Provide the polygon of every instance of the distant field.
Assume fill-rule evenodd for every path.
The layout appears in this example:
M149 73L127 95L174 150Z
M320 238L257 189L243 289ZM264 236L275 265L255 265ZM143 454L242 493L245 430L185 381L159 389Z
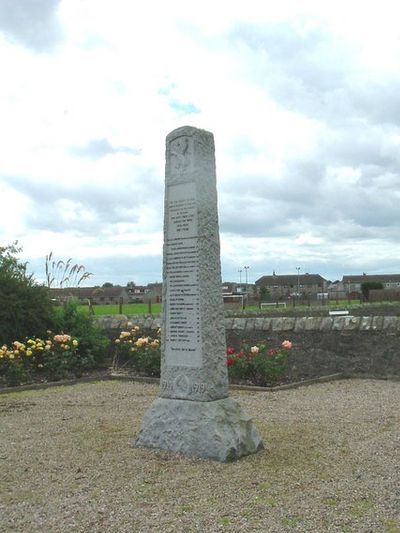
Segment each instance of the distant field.
M310 302L310 306L308 303L299 303L294 304L287 301L286 308L279 306L279 311L290 311L294 309L307 311L311 308L320 309L331 309L336 307L345 308L360 307L360 300L337 300L330 300L322 304L322 302ZM145 314L149 314L149 305L146 303L137 303L135 304L123 304L122 309L122 314L126 315ZM94 315L112 315L119 314L119 305L114 305L93 305ZM389 305L398 305L400 302L374 302L370 304L368 303L361 304L364 306L379 306L380 304ZM154 303L151 306L151 314L161 314L161 304ZM262 309L263 313L273 312L277 310L276 305L271 305ZM245 311L259 311L259 307L255 305L250 306L246 306ZM82 304L81 308L82 312L88 312L88 307Z
M126 315L143 314L149 314L149 305L146 303L138 303L134 304L122 304L122 314ZM94 315L112 315L119 314L119 305L93 305ZM161 304L152 303L151 306L151 314L159 314L161 311ZM88 311L88 307L83 305L82 306L82 310Z

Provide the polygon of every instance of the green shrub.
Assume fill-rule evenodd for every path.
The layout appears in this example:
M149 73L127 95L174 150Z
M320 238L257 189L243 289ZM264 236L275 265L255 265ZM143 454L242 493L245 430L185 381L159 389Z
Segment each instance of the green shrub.
M79 339L80 352L83 357L87 358L88 361L92 361L92 366L97 365L103 361L108 349L110 341L95 323L92 316L81 312L79 304L76 300L70 300L57 310L57 315L56 322L58 331L63 331Z
M369 294L371 290L384 289L384 285L382 282L378 281L366 281L361 283L361 290L364 297L367 301L369 298Z
M54 327L54 315L48 289L36 283L31 275L27 275L26 265L19 262L15 256L21 251L15 244L5 247L0 247L0 344L10 344L17 339L23 339L30 335L44 336L47 329Z
M288 353L292 346L290 341L285 340L279 348L269 348L265 345L261 344L250 347L244 346L241 350L237 351L231 347L227 347L227 361L229 377L233 380L249 382L254 385L265 386L274 384L286 376L288 368Z

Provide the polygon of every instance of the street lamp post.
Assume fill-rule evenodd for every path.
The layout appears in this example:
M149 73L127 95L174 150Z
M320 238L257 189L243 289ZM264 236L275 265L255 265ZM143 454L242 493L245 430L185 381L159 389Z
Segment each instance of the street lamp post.
M241 279L242 269L238 269L239 277L239 283L241 287Z
M244 266L243 268L245 271L245 297L246 305L248 302L248 272L249 266ZM243 306L243 310L245 307L246 306Z
M248 291L248 269L251 267L247 266L245 266L243 267L245 271L246 287L246 294Z
M300 293L299 288L300 284L299 281L299 277L300 267L296 267L297 273L297 298L299 302Z

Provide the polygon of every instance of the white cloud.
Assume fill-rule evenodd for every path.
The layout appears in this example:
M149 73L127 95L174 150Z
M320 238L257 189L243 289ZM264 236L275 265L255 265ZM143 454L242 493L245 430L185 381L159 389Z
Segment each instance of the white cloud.
M37 264L51 250L60 257L72 256L78 262L90 261L104 281L112 281L111 258L115 276L129 275L129 259L143 281L154 280L162 245L164 146L166 133L186 123L210 130L215 134L224 276L235 277L241 264L250 264L253 280L267 272L293 272L296 266L334 278L350 272L397 270L399 239L397 235L400 166L399 145L400 133L398 60L400 47L396 2L358 2L283 1L275 4L252 0L248 2L205 1L194 10L184 1L138 3L120 0L65 0L58 2L40 0L35 8L21 12L8 0L0 8L0 58L2 62L2 82L0 86L0 190L2 206L0 241L6 243L18 238L24 247L24 256Z

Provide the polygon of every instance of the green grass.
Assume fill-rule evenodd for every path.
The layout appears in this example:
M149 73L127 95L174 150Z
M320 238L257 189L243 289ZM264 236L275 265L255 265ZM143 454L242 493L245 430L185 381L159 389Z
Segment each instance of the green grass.
M349 302L348 300L331 300L323 305L319 302L312 302L311 305L299 303L294 306L288 302L286 308L278 307L279 311L303 310L308 312L310 309L326 310L333 309L337 307L348 309L355 307L366 306L364 307L384 305L399 305L399 302L382 302L381 304L377 302L360 304L359 300L353 300ZM149 314L149 307L148 303L136 303L134 304L122 304L122 314L126 315ZM112 315L119 314L119 305L115 304L105 305L94 305L93 308L95 316L104 315ZM151 308L151 314L161 314L162 304L152 303ZM245 311L256 312L260 311L258 305L246 306ZM262 310L263 313L273 312L278 309L274 306L270 306ZM81 312L88 312L88 307L85 305L81 305Z
M146 303L137 303L133 304L122 304L122 314L126 315L145 314L149 314L149 305ZM93 305L94 315L112 315L119 314L119 305ZM151 314L160 314L161 310L161 304L151 303ZM88 311L87 305L81 307L87 311Z

